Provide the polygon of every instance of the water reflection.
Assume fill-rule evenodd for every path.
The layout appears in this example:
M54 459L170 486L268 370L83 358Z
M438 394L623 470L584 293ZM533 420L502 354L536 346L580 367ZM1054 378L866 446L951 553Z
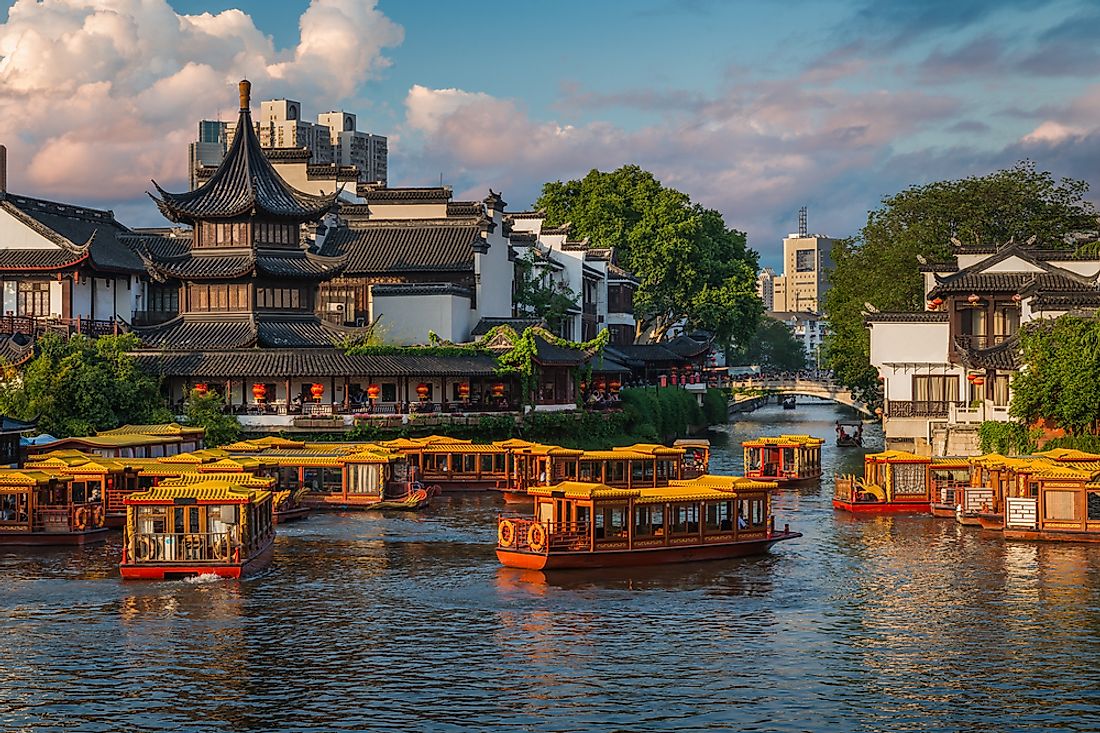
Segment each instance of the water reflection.
M826 438L821 484L778 492L776 512L805 536L757 558L663 567L549 574L500 568L493 551L496 514L505 507L489 496L449 497L423 515L360 513L322 515L280 529L276 563L262 576L238 582L121 583L117 578L118 543L82 549L0 553L0 730L374 731L591 730L676 730L815 731L1096 730L1095 688L1100 680L1100 547L1005 542L999 535L924 517L852 517L831 509L832 475L861 470L861 451L833 447L836 408L801 404L792 412L769 407L715 434L715 471L741 472L740 440L764 434L804 432ZM870 450L881 437L873 428L866 431Z

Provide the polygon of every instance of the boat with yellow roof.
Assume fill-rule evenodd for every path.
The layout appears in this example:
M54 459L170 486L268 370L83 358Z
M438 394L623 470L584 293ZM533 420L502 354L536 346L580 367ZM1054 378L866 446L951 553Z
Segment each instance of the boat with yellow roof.
M109 530L106 526L102 492L84 481L76 481L73 476L45 470L0 468L0 545L81 545L105 540Z
M769 501L776 484L733 477L708 477L704 480L675 480L662 487L626 488L591 482L567 481L551 486L533 486L528 490L535 501L533 517L498 516L497 557L504 566L527 569L544 570L650 565L730 558L765 553L774 543L802 536L786 527L777 532Z
M211 574L229 578L238 578L266 567L273 557L275 533L272 511L272 493L266 490L246 488L230 480L220 479L160 486L126 497L127 516L124 532L120 572L124 579L169 579Z
M804 484L819 480L822 474L821 451L825 440L813 436L802 434L787 434L776 436L769 436L743 441L745 477L775 482L780 486Z
M864 475L860 477L849 475L836 477L834 483L834 496L832 502L835 509L856 513L920 513L929 512L932 499L929 478L929 470L932 462L931 458L897 450L889 450L866 455L864 462Z

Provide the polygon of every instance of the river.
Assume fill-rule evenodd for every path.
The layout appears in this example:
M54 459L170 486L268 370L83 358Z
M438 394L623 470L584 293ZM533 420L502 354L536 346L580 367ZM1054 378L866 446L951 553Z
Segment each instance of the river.
M1100 730L1100 546L1005 542L999 535L926 517L856 519L831 510L832 473L860 469L861 452L833 446L833 425L842 412L830 405L801 405L793 412L771 407L743 416L716 435L712 473L740 473L740 440L763 434L804 431L827 439L823 460L827 478L818 486L778 493L776 519L805 534L760 558L644 569L550 575L501 569L494 557L496 500L475 494L448 498L421 515L323 514L279 529L276 562L267 572L241 582L121 582L117 576L118 539L90 549L0 551L0 731L486 731L1031 731Z

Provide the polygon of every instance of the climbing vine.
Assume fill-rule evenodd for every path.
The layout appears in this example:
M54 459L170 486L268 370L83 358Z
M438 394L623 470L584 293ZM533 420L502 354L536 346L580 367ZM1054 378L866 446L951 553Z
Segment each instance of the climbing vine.
M999 453L1003 455L1023 455L1030 454L1036 450L1037 441L1043 432L1039 429L1029 431L1022 423L1012 422L985 421L979 427L980 450L984 453Z
M537 349L536 337L561 348L580 351L590 356L601 352L609 341L610 333L605 328L594 338L584 342L575 342L562 338L539 326L532 326L525 329L522 334L516 335L512 330L512 347L498 357L499 368L496 372L503 376L516 376L520 379L522 400L524 404L529 404L537 386L538 373L536 361ZM575 370L574 379L579 381L577 374L587 366L589 374L592 368L586 364Z

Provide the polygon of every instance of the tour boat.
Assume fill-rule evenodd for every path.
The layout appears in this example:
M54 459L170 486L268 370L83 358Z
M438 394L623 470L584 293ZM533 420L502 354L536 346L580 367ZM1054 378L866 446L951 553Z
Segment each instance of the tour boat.
M4 469L0 470L0 545L82 545L105 540L109 530L106 526L102 491L68 475L33 469Z
M931 500L930 509L933 516L954 519L956 515L956 509L970 482L971 464L967 458L957 457L932 457L929 469L930 494Z
M228 578L238 578L266 567L272 560L275 536L271 491L245 488L231 481L218 479L183 485L159 486L144 492L135 493L126 498L127 514L120 571L124 579L172 579L211 574Z
M331 483L325 482L318 488L309 487L309 491L303 496L303 503L310 506L338 509L382 509L417 510L428 505L432 496L438 492L420 482L417 468L409 463L403 455L375 446L359 453L333 457L338 468ZM289 488L284 481L280 488ZM329 475L331 468L322 477Z
M865 456L863 477L837 475L835 479L833 505L836 509L857 513L924 513L929 511L931 502L929 479L929 470L931 458L897 450L890 450Z
M839 447L862 447L863 443L863 425L862 421L855 420L851 421L836 421L836 445Z
M1023 481L1011 486L1005 500L1004 536L1009 539L1023 540L1100 542L1100 482L1097 477L1100 466L1094 462L1075 461L1076 466L1051 462L1038 467Z
M492 444L454 443L429 443L414 449L405 449L400 452L407 454L414 453L419 456L420 479L423 483L439 486L442 492L502 489L509 484L508 449Z
M786 395L781 398L781 405L784 410L792 410L796 408L796 397L793 395Z
M573 461L583 455L584 451L534 443L519 445L520 441L506 441L496 444L511 451L511 474L508 482L501 492L506 503L518 503L531 501L527 488L533 486L543 486L561 481L566 474L566 465L575 465Z
M811 482L820 478L822 474L821 461L821 449L825 440L807 435L782 435L759 438L742 442L744 453L745 477L776 482L781 486Z
M706 474L709 470L709 462L711 447L709 440L701 438L683 438L673 441L673 447L684 449L683 464L681 475L683 479L690 479Z
M531 488L529 492L535 499L533 518L498 516L497 557L504 566L534 570L578 569L660 564L719 559L761 554L777 542L802 536L786 527L778 532L770 508L770 492L775 483L751 481L720 488L693 481L674 481L667 487L626 489L599 483L568 481L552 486Z
M83 489L90 496L103 498L104 526L111 528L121 527L125 517L125 507L122 501L125 496L138 489L137 471L128 463L133 459L111 459L74 451L55 451L45 455L35 456L28 460L27 468L71 476L74 488L79 492Z

